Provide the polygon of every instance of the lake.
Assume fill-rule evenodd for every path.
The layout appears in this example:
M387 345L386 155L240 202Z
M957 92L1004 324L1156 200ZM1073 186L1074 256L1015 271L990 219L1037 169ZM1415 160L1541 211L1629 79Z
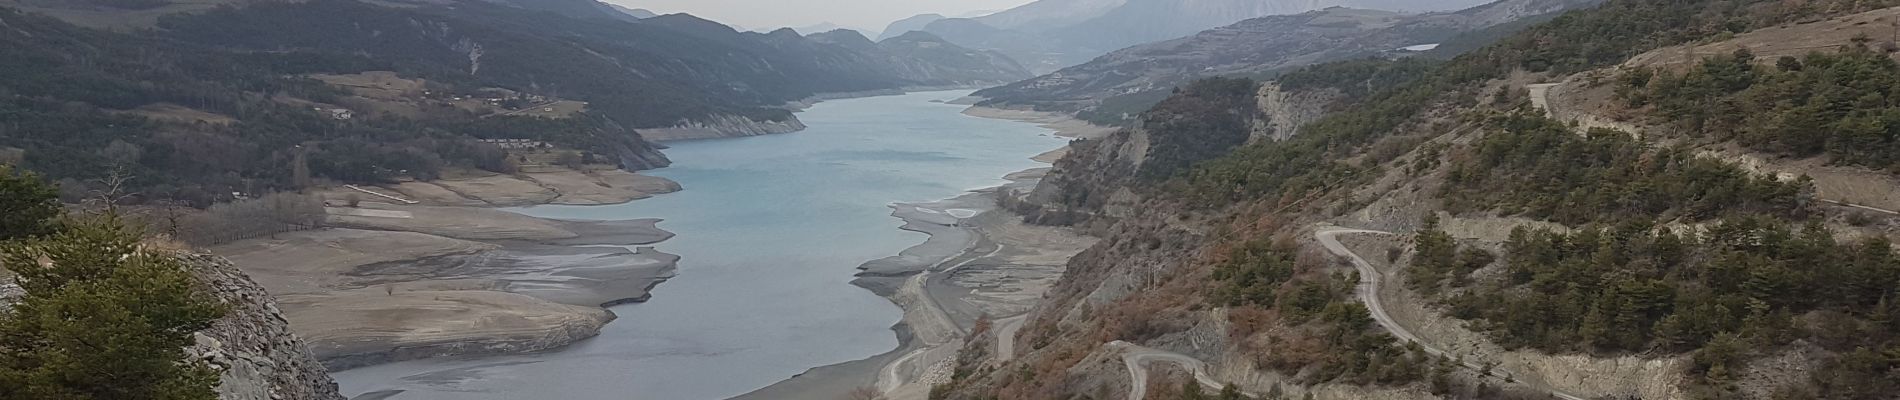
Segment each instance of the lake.
M667 143L674 167L648 172L680 182L686 190L622 205L585 207L545 206L513 210L540 217L597 220L663 218L660 227L678 235L655 247L682 256L677 277L655 288L651 301L611 308L619 317L596 337L559 350L540 354L411 361L349 370L334 374L347 395L386 390L405 390L392 399L561 399L718 400L750 392L815 367L866 358L892 350L899 344L890 327L901 319L901 310L886 300L849 283L861 263L895 254L926 239L922 234L898 230L901 221L890 216L890 203L943 200L973 189L1001 185L1005 174L1039 166L1028 158L1068 142L1035 125L961 115L962 106L939 103L968 94L958 91L827 101L798 115L810 128L791 134Z

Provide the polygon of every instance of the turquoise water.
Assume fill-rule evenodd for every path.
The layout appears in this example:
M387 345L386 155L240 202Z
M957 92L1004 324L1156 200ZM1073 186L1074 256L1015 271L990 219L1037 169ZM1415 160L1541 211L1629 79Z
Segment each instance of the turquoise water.
M901 318L900 310L886 300L849 284L858 264L897 253L924 240L924 235L897 230L901 222L890 216L890 203L948 199L971 189L1000 185L1005 174L1039 166L1028 158L1067 143L1035 125L962 116L963 107L931 102L958 98L966 92L935 92L823 102L798 116L811 128L792 134L672 143L666 152L676 165L651 173L681 182L685 191L622 205L590 207L542 206L517 211L536 216L573 219L664 218L660 226L679 235L656 247L681 256L679 276L657 287L650 302L614 307L620 319L605 327L599 337L547 354L404 362L345 371L335 374L347 395L403 389L394 399L569 399L714 400L744 394L818 366L866 358L895 349L897 340L889 328Z

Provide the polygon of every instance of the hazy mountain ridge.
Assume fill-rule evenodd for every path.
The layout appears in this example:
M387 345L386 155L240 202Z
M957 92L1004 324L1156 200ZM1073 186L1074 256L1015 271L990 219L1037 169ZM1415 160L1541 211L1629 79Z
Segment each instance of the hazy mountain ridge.
M1033 75L1010 58L995 52L974 50L955 45L926 32L914 32L875 42L855 30L841 29L807 36L810 41L852 50L868 57L858 63L870 68L869 73L886 74L904 79L917 86L933 87L986 85L1012 81Z
M1161 92L1201 76L1262 76L1315 63L1390 54L1404 46L1440 43L1463 33L1595 3L1595 0L1508 0L1454 12L1418 14L1347 8L1332 8L1293 15L1255 18L1181 38L1122 49L1096 59L1037 78L976 93L991 98L991 105L1027 106L1056 111L1092 113L1091 118L1101 122L1120 122L1128 112L1138 111L1159 98L1141 99L1143 93ZM1127 97L1129 101L1110 101L1117 97Z
M1265 16L1295 14L1338 6L1407 11L1463 9L1484 0L1391 1L1381 0L1043 0L991 15L968 19L940 19L925 26L926 30L965 46L1003 51L1042 74L1082 63L1113 50L1157 41L1173 39L1247 19ZM981 29L971 26L977 23L991 29Z
M0 36L13 56L1 62L8 79L0 79L0 108L21 117L14 126L0 127L0 152L24 151L24 166L68 182L77 194L116 163L124 166L150 198L181 198L199 206L244 193L297 189L313 178L371 184L396 179L432 179L444 168L510 169L498 150L484 150L475 138L533 139L594 155L594 161L636 169L664 167L669 161L634 130L685 127L701 134L756 134L795 130L800 126L787 106L820 94L897 90L904 87L1009 81L1027 76L981 54L959 51L970 59L896 56L878 47L848 48L807 39L789 31L774 34L740 33L725 25L682 14L639 19L591 0L416 1L398 7L344 0L316 0L304 2L270 2L168 15L138 36L92 30L5 9ZM547 101L572 105L576 112L561 119L503 116L492 106L449 107L445 105L495 93L519 94L517 108ZM323 83L357 78L373 72L417 85L392 103L355 97L354 88ZM296 174L288 167L296 145L310 150L311 177Z
M883 40L902 35L914 31L924 30L929 24L949 17L939 14L921 14L915 16L892 22L878 35L877 40Z

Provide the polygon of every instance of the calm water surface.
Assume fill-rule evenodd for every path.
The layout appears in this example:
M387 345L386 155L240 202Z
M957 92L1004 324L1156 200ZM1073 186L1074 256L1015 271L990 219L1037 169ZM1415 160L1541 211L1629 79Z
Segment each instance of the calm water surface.
M682 256L678 277L657 287L650 302L612 308L621 318L605 327L599 337L547 354L404 362L335 373L347 395L388 390L405 390L393 399L573 399L716 400L747 393L814 367L865 358L891 350L898 344L889 327L900 320L900 310L885 300L849 284L856 267L865 261L892 255L923 240L924 235L897 230L901 223L890 215L889 203L945 199L971 189L1001 184L1004 174L1038 166L1030 157L1066 143L1035 125L963 116L962 107L931 102L958 98L967 92L936 92L825 102L799 115L811 128L792 134L673 143L666 152L676 165L651 173L681 182L687 190L623 205L591 207L545 206L516 210L530 215L572 219L664 218L660 227L679 234L657 248Z

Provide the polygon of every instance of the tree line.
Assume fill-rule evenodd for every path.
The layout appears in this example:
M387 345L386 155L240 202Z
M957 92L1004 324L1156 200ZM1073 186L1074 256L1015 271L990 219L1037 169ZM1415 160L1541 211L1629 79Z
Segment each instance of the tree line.
M7 223L0 226L0 275L10 275L26 294L0 307L0 399L129 399L216 400L219 373L203 360L187 359L185 349L194 343L194 334L225 314L228 307L206 293L203 284L174 255L144 245L137 230L110 211L94 215L64 215L54 190L36 176L0 164L0 201Z

